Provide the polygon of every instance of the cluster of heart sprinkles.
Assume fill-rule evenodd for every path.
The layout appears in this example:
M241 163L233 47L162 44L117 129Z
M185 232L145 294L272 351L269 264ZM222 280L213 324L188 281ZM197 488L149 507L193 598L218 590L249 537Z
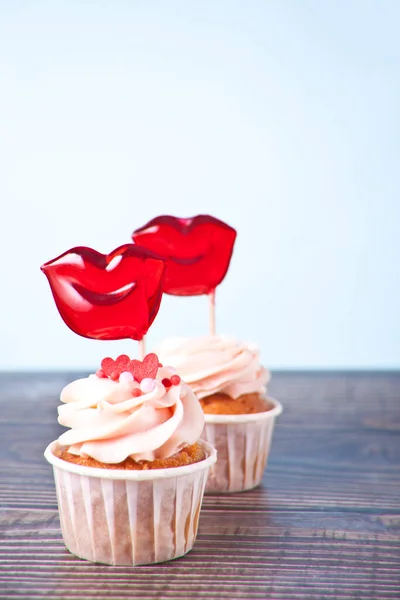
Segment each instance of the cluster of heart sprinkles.
M139 383L140 389L135 387L132 391L133 397L139 396L143 393L149 393L154 390L155 384L155 379L159 368L163 367L155 353L150 353L141 361L134 359L131 360L126 354L119 355L116 360L109 357L104 358L101 363L101 368L96 372L96 376L100 378L108 378L116 382L125 383L129 383L135 381ZM180 384L181 379L178 375L174 374L169 378L164 378L161 382L167 390L172 386Z

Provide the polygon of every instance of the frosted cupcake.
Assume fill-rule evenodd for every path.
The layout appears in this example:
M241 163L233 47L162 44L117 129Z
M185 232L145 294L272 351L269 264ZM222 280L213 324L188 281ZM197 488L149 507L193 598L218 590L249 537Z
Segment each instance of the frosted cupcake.
M46 448L45 457L53 465L63 538L71 553L90 561L118 565L135 565L156 563L180 557L191 549L195 541L201 504L209 468L216 460L215 450L206 442L199 439L204 427L203 411L193 391L182 381L174 369L160 366L157 356L151 353L141 362L122 356L116 360L105 359L100 370L94 375L72 382L62 390L58 422L70 429Z
M268 372L260 365L258 349L216 334L215 296L217 287L222 283L229 268L236 238L236 230L226 223L210 215L201 214L186 219L163 214L131 233L135 244L163 257L166 265L166 272L163 284L163 292L175 296L186 296L207 295L209 300L209 336L191 339L170 339L157 348L163 363L173 365L198 396L204 410L206 423L204 437L218 449L218 462L211 470L207 485L208 492L232 492L250 489L260 483L266 465L275 419L282 409L279 403L266 397L266 388L269 378Z
M218 462L211 468L206 488L206 492L235 492L250 489L260 484L267 462L276 417L281 413L282 407L278 402L267 396L267 385L270 379L270 373L260 364L258 347L251 345L247 345L226 336L205 336L198 338L172 338L163 342L157 349L160 359L166 364L174 364L185 382L189 385L199 399L205 414L205 428L203 436L218 451Z

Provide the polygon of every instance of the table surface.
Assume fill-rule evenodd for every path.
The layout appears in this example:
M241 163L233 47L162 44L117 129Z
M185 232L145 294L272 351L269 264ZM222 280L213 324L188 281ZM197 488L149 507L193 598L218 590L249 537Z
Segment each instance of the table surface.
M269 461L262 487L240 494L205 497L195 547L186 557L156 566L133 567L112 567L81 561L67 552L61 537L52 470L43 457L44 446L59 435L61 428L55 421L60 389L79 374L0 374L0 598L105 599L251 599L400 599L400 373L274 373L270 392L284 404L284 413L278 418Z

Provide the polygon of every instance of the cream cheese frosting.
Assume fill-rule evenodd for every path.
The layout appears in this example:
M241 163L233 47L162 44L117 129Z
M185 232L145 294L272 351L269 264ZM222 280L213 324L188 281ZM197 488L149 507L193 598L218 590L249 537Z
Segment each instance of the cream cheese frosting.
M173 338L165 340L157 347L156 351L161 361L165 364L172 364L176 367L182 378L191 388L200 400L214 393L221 392L235 399L242 395L255 392L262 394L266 392L266 386L270 379L270 374L260 363L259 348L254 345L248 345L226 336L206 336L195 338Z
M175 385L165 386L162 381L170 378L176 373L175 369L160 367L154 380L144 380L141 384L129 377L121 377L119 381L93 375L70 383L63 389L60 399L63 403L58 409L58 422L71 429L59 437L59 444L74 454L91 457L102 463L118 463L130 457L137 461L169 457L185 447L198 441L204 426L204 415L199 402L192 390L182 381Z

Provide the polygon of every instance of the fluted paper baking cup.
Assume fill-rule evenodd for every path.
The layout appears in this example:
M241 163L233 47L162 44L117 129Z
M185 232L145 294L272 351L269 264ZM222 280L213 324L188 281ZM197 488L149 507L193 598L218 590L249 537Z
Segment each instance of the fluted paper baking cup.
M211 466L206 486L205 493L232 492L244 491L258 486L261 482L268 458L274 426L275 419L282 411L282 405L277 401L271 398L265 398L274 407L269 410L261 413L235 415L205 414L205 428L203 432L203 438L216 448L218 457L217 462Z
M55 456L53 451L58 442L52 442L45 451L45 457L53 466L63 539L67 548L72 554L90 561L115 565L136 565L157 563L174 559L184 555L192 548L196 537L200 510L209 468L216 462L216 450L201 439L200 444L208 457L200 462L176 468L149 470L111 470L86 467L67 462Z

